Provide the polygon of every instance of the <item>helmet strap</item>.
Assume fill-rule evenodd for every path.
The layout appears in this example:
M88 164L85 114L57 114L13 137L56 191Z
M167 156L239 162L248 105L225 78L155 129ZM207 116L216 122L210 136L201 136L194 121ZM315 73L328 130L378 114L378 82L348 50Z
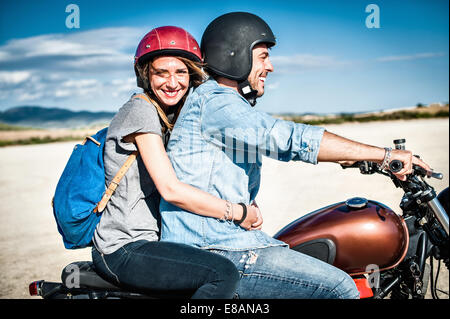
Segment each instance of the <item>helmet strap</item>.
M255 106L256 102L257 96L258 91L253 89L247 79L246 80L238 82L238 89L240 94L249 102L252 107Z

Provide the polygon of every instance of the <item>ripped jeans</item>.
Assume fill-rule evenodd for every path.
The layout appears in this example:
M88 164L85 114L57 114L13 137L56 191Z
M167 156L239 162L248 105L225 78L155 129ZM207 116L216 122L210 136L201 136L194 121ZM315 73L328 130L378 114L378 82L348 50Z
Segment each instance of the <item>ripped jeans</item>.
M241 277L237 292L238 297L244 299L340 299L359 299L359 293L354 282L350 276L341 270L333 266L319 260L285 247L276 246L245 251L209 250L230 259L236 265Z

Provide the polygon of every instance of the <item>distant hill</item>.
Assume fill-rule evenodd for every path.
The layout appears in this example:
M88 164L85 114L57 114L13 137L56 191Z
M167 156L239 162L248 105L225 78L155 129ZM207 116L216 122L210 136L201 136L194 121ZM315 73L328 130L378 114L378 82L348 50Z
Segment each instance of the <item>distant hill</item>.
M290 114L286 115L276 116L282 119L311 125L336 124L355 122L384 121L391 120L402 120L417 119L436 118L449 117L449 104L433 103L427 106L423 105L405 108L381 110L376 112L341 113L339 114L317 114L311 113L307 114L295 115Z
M73 128L90 126L102 123L109 123L115 114L115 112L101 112L79 111L73 111L61 108L49 108L37 106L20 106L8 109L4 112L0 112L0 122L12 125L25 126L39 128Z

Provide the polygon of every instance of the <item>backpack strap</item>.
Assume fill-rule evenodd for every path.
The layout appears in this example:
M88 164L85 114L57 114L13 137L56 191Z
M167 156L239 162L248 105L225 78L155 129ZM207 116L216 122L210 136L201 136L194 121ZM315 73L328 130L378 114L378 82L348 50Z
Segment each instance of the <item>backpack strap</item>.
M102 198L95 208L93 212L95 213L99 213L103 211L106 206L106 205L116 189L121 180L128 170L136 158L138 153L137 151L134 151L127 159L126 161L115 176L109 185L104 194Z
M103 211L107 204L117 187L123 177L131 166L138 154L138 151L133 151L130 155L125 162L113 179L109 185L100 201L94 209L93 213L99 213ZM152 104L153 100L149 99L146 94L138 94L132 97L134 98L138 98L142 99L146 101L150 104Z
M143 93L139 93L141 94L137 94L132 97L134 98L138 98L142 99L146 101L150 104L155 104L154 100L147 95Z
M86 136L82 143L80 144L84 145L88 139L90 140L98 146L102 145L101 144L100 142L95 139L91 136Z

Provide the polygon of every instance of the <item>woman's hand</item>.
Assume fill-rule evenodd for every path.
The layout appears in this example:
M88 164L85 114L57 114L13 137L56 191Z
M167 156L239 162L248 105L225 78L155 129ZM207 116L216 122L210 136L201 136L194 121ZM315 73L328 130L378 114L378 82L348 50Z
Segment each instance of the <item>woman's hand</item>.
M255 222L252 226L250 230L260 230L262 227L263 220L261 212L258 206L254 200L251 204L251 206L253 206L257 208L258 218L257 222Z
M261 229L263 220L262 221L262 216L260 211L258 207L254 201L251 205L246 205L247 209L247 215L245 219L239 226L247 230L250 230ZM240 220L242 217L243 213L243 209L240 205L236 204L235 204L234 208L237 213L235 216L235 220Z

